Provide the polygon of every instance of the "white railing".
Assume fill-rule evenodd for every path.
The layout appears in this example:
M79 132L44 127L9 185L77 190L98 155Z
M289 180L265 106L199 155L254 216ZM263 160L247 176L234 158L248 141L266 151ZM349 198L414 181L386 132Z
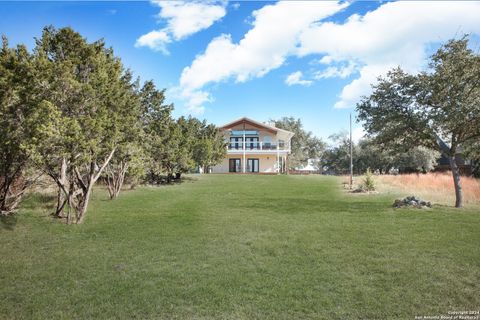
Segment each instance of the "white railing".
M279 143L281 144L274 143L254 142L250 142L246 141L245 144L245 150L265 150L263 151L270 150L289 150L289 145L286 143ZM229 142L227 145L227 150L238 150L240 151L244 149L243 145L243 141L239 141L237 142Z

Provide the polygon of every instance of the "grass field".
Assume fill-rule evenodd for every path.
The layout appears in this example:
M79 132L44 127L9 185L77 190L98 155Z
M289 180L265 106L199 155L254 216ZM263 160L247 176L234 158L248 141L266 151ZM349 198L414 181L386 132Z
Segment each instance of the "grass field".
M413 193L438 204L451 205L455 205L455 191L451 172L431 172L433 173L421 174L383 175L375 176L377 181L380 192L398 192L409 195ZM480 206L480 180L472 177L462 176L461 181L465 206Z
M3 219L0 225L0 319L109 319L304 319L412 319L416 316L446 314L451 311L480 309L480 210L474 207L458 210L445 206L436 206L430 210L391 209L394 195L351 195L341 191L341 178L316 176L204 175L174 186L164 187L145 187L123 193L116 201L108 201L105 190L97 189L84 225L66 226L49 218L48 196L31 196L14 219Z

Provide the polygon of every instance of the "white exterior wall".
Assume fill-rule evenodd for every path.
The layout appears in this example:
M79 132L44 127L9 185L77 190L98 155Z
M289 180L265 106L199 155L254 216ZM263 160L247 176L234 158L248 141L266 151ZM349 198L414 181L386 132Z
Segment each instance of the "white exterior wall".
M277 159L275 154L270 155L258 154L249 154L247 153L245 157L246 161L250 158L259 159L259 173L277 173ZM242 170L244 165L243 160L243 154L238 154L234 155L228 155L219 165L212 167L212 173L229 173L229 159L234 158L239 158L241 162ZM285 154L282 155L285 156Z

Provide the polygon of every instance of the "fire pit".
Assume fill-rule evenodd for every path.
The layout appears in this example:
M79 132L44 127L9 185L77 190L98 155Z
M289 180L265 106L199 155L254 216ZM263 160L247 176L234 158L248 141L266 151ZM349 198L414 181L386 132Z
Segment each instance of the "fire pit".
M393 205L394 208L410 207L411 208L421 208L419 209L426 208L431 208L432 206L431 202L428 202L414 196L409 196L403 199L396 199Z

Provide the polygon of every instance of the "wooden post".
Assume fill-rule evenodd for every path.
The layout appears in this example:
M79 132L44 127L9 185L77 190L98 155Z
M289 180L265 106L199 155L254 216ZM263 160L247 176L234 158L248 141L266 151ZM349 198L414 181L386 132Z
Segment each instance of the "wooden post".
M352 121L351 112L350 114L350 188L352 191L353 187L353 151L352 134Z
M243 124L243 157L242 172L245 173L246 171L246 156L245 151L246 153L245 148L245 121Z

